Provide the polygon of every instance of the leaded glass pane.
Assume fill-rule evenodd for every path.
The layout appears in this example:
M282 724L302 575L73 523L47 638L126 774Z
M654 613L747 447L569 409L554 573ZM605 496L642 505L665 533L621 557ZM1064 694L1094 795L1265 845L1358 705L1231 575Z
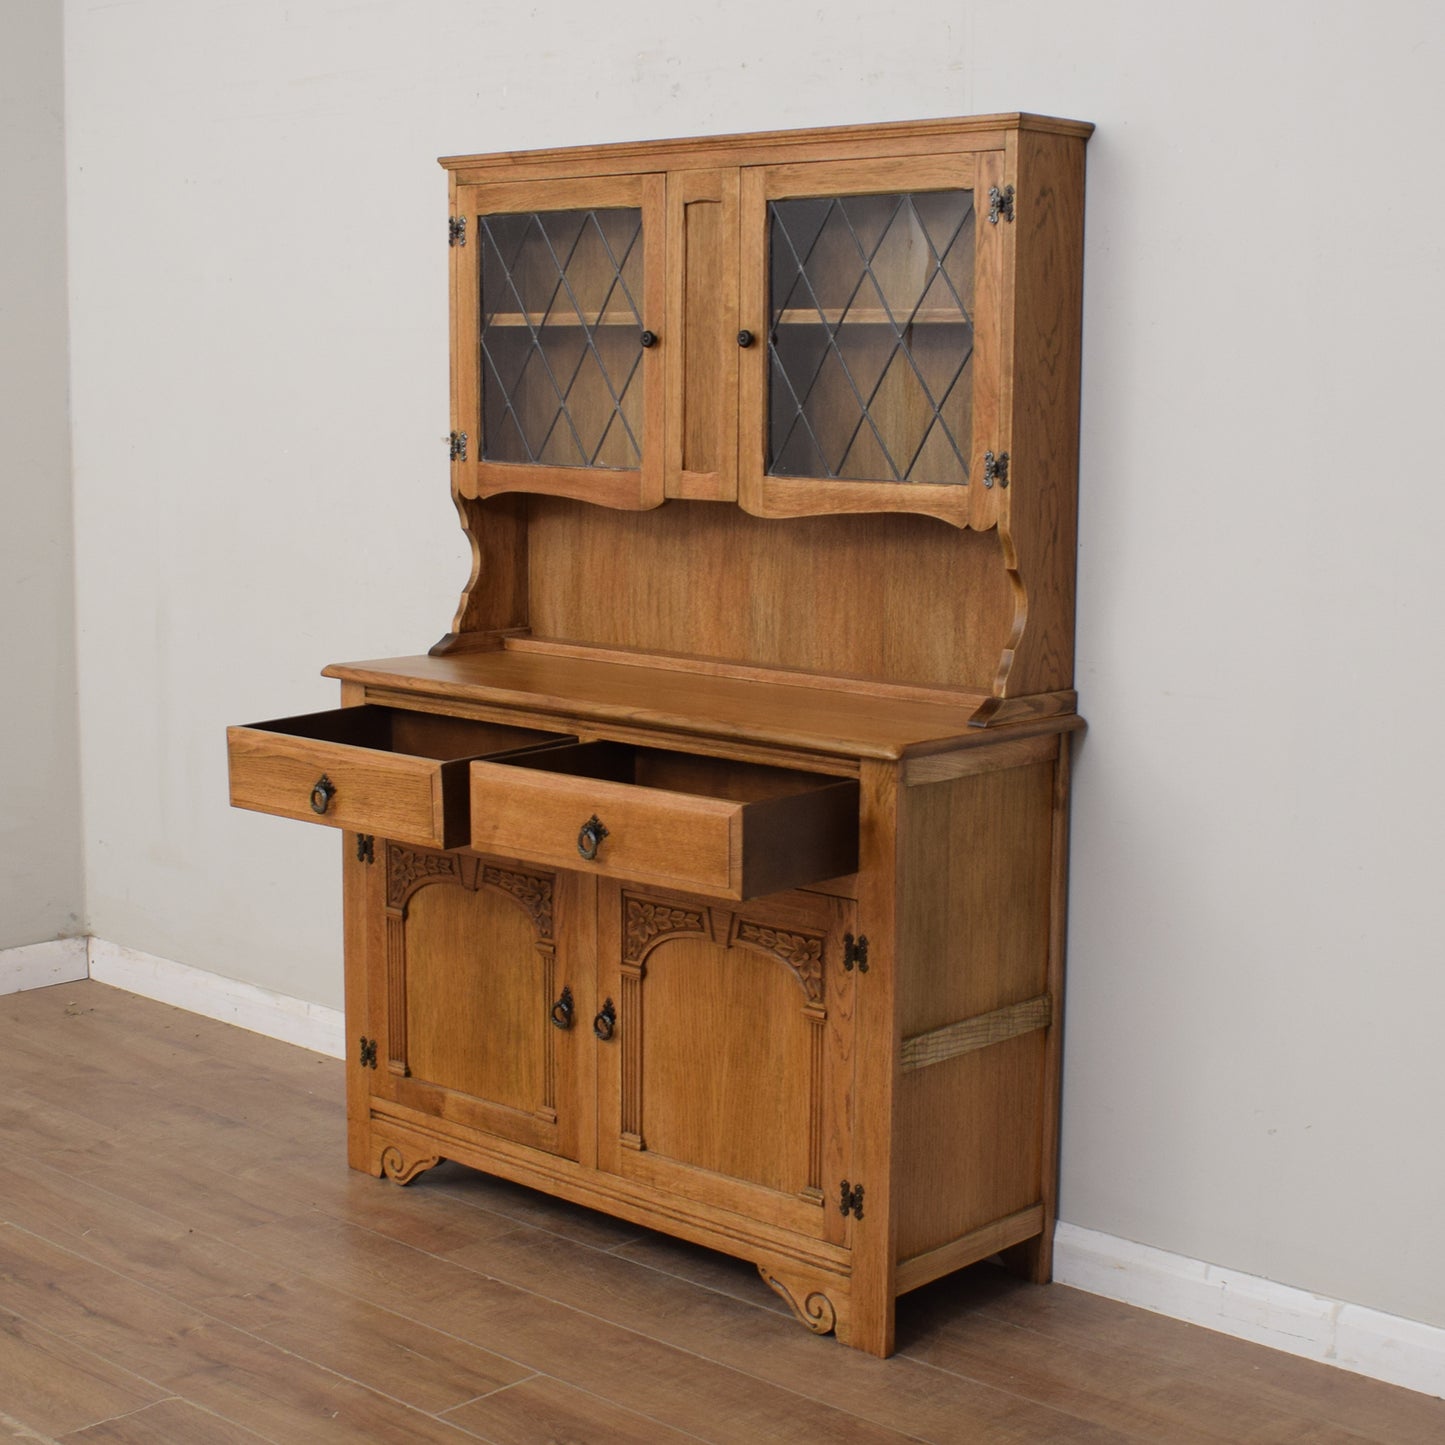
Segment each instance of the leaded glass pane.
M481 322L482 457L492 461L557 466L626 469L640 467L644 380L641 365L643 258L641 212L634 207L478 216Z
M902 482L967 483L971 441L973 325L974 216L972 191L951 191L777 200L770 203L769 475Z

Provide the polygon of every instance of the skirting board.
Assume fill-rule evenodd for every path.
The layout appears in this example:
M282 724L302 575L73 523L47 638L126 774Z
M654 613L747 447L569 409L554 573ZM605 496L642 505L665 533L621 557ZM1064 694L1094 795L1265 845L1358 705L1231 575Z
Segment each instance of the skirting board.
M94 938L89 940L89 976L95 980L152 999L337 1058L345 1057L345 1036L343 1012Z
M1058 1283L1430 1395L1445 1395L1445 1329L1328 1298L1060 1221L1055 1233L1054 1276ZM341 1012L97 939L71 939L0 951L0 993L77 980L89 976L101 982L334 1057L344 1057L344 1020Z
M1054 1279L1060 1283L1291 1354L1318 1361L1433 1396L1445 1396L1445 1329L1326 1297L1062 1222L1055 1232Z
M0 995L81 980L88 976L88 940L83 937L59 939L0 950Z

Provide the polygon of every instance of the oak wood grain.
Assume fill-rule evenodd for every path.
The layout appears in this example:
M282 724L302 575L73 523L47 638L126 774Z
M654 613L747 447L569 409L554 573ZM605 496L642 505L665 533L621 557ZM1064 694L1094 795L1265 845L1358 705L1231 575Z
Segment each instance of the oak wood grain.
M545 711L567 728L583 718L595 724L618 722L685 734L694 733L845 756L896 759L911 747L944 741L964 748L984 741L968 724L976 706L970 699L949 707L855 692L844 697L788 682L677 673L668 669L501 649L485 653L398 658L330 665L324 674L392 692L526 709L533 718ZM1038 726L1053 731L1068 723L1045 718Z

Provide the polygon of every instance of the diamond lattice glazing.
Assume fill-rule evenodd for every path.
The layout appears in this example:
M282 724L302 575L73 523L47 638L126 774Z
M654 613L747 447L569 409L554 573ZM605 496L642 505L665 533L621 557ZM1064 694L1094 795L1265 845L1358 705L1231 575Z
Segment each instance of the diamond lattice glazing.
M956 191L779 200L769 206L771 279L769 474L901 482L967 483L972 403L974 216L972 191Z
M493 461L572 467L631 468L639 465L643 391L640 302L643 280L642 213L634 207L486 215L478 217L481 287L482 456Z

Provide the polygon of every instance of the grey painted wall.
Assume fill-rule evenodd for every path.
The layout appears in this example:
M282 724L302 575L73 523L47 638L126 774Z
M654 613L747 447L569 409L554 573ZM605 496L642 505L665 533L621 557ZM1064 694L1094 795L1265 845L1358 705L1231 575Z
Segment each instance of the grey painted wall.
M74 580L66 314L66 228L62 16L61 0L8 0L0 9L0 950L84 931L75 650Z

